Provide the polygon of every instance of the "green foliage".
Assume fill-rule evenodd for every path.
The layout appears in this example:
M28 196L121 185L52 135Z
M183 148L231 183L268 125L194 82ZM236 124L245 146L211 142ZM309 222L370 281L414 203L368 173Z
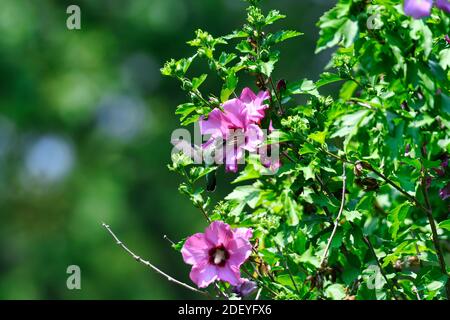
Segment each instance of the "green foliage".
M270 108L265 116L280 129L268 137L268 144L276 136L281 142L282 168L274 175L268 175L258 159L250 155L235 182L240 184L222 201L215 205L203 198L204 189L193 189L192 185L203 173L215 170L207 167L189 171L175 169L191 166L188 162L175 159L172 169L183 175L189 183L181 189L213 219L220 219L233 225L253 228L256 251L246 265L266 298L285 299L445 299L449 293L448 269L445 262L449 257L449 204L438 195L449 184L449 172L444 164L449 155L450 99L450 48L444 37L450 26L449 15L439 10L426 20L414 20L404 15L399 5L391 1L339 0L336 6L322 16L318 24L321 32L316 51L337 47L326 70L316 82L306 79L287 83L284 91L274 86L273 72L281 55L274 46L301 33L288 30L269 33L266 27L285 17L277 11L263 12L253 0L247 11L247 22L242 28L226 36L216 38L200 30L190 43L198 49L194 57L170 62L161 71L180 80L190 100L176 109L183 124L189 124L230 98L239 87L249 85L247 76L254 77L259 89L268 89L271 94ZM210 69L223 83L221 93L202 94L199 90L207 75L187 79L186 72L192 59L204 57ZM341 85L338 97L323 95L322 88L337 83ZM368 28L367 20L374 11L379 13L379 28ZM234 48L234 52L218 51L218 45L224 48Z

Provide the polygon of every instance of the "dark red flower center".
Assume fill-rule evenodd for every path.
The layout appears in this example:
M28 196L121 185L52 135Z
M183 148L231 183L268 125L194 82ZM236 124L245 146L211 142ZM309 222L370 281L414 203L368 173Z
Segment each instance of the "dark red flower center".
M228 251L226 249L222 243L221 245L216 247L209 250L209 263L215 265L222 267L225 266L226 263L230 256Z

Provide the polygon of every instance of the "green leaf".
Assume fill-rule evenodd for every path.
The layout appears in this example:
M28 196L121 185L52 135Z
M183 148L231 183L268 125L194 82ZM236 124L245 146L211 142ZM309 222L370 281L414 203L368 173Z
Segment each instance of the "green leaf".
M410 36L411 38L420 42L420 49L424 50L425 56L426 57L428 57L431 52L433 44L433 35L431 31L424 21L420 20L413 19L411 22Z
M301 155L305 155L308 154L315 153L317 152L317 148L313 145L309 143L305 143L299 151L300 156Z
M406 201L396 206L394 209L390 211L388 215L388 219L391 223L391 228L390 226L389 230L394 241L397 239L397 235L400 227L404 222L411 207L412 206L410 202Z
M439 54L439 63L441 67L445 70L450 67L450 48L446 49L443 49Z
M343 80L339 75L333 73L325 72L320 75L320 81L319 79L316 83L316 87L319 88L326 85Z
M272 24L277 21L281 19L284 19L286 16L282 14L277 10L271 10L268 14L266 18L265 19L265 24L268 25Z
M197 78L193 78L192 81L192 90L195 90L199 88L202 83L206 80L207 76L207 74L202 74L201 76Z
M320 132L311 133L308 137L308 139L310 139L316 142L317 142L322 145L326 142L325 141L327 133L326 131L318 131Z
M267 169L261 164L259 155L258 155L253 154L248 157L247 163L244 170L242 170L237 178L232 182L233 184L249 180L257 179L261 177L261 173L267 172Z
M345 298L346 297L345 288L344 289L343 285L339 284L335 283L337 284L333 284L327 287L325 291L325 296L330 299L335 300L341 300Z
M185 238L180 241L176 243L172 244L172 248L176 250L177 251L181 251L181 250L185 243L187 238Z
M313 81L305 79L299 81L291 83L290 82L287 86L286 95L292 95L307 94L311 95L318 96L319 94L315 85Z
M282 30L270 35L269 35L266 41L268 43L272 44L276 44L292 38L297 37L301 35L303 35L303 33L292 30Z
M324 14L320 19L318 25L320 29L320 37L317 43L316 53L332 47L340 43L342 43L344 47L350 46L356 37L358 30L358 22L348 18L351 16L350 11L352 4L352 0L341 0L336 6Z
M248 205L253 209L256 208L257 205L261 196L261 190L252 185L247 185L249 186L240 186L234 189L234 191L228 195L225 199L228 200L235 200L240 202L244 202Z
M439 224L439 228L444 229L450 231L450 219L443 221L440 223Z
M237 86L238 82L238 78L234 72L230 72L232 73L228 74L225 82L222 89L220 97L222 102L226 102L229 98L230 96L235 90Z
M344 210L344 212L343 213L347 221L354 222L356 220L360 220L362 216L362 214L360 212L356 211L350 211Z
M287 224L290 226L294 226L298 225L299 221L299 216L301 213L297 204L292 198L289 190L284 190L281 196L281 202L283 203L284 211L286 212L287 218Z
M257 55L256 54L256 53L251 45L247 40L242 40L236 47L236 49L242 53L247 54Z

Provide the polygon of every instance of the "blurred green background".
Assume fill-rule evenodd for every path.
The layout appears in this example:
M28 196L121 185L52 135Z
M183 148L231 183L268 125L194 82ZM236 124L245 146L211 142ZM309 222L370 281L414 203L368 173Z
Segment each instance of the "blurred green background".
M174 113L175 106L186 101L175 80L162 78L158 70L166 60L192 54L192 49L185 44L197 28L206 29L214 35L226 34L239 27L245 19L245 3L240 0L97 0L75 1L49 0L0 0L0 299L172 299L199 298L196 295L167 281L134 261L119 248L101 226L102 221L107 222L128 246L170 274L189 283L189 268L162 235L177 241L193 233L202 231L206 227L202 217L177 190L179 178L167 170L171 152L170 135L179 125ZM302 31L305 35L289 42L282 48L282 57L274 78L297 79L306 77L314 80L328 61L329 53L313 55L318 32L315 24L321 14L336 2L331 0L264 0L264 9L276 8L289 16L277 26ZM66 25L66 9L72 3L81 7L81 30L67 30ZM66 286L68 265L78 265L81 269L81 290L68 290ZM214 198L219 199L228 189L220 183Z

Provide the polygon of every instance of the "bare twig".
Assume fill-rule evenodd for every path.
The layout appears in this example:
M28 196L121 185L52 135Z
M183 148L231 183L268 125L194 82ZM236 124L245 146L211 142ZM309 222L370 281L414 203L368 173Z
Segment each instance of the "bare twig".
M137 261L143 264L164 277L169 281L197 293L204 295L209 295L209 293L204 291L199 290L172 277L165 273L155 266L148 261L143 259L130 250L115 234L107 224L102 223L102 225L110 234L116 242L116 244L123 248L125 251Z
M170 239L170 237L169 239L167 235L165 235L162 237L166 240L173 246L176 244Z
M417 286L413 286L412 289L413 293L415 293L417 298L417 300L422 300L416 287Z
M243 266L241 270L250 278L256 282L256 283L260 285L260 288L264 287L265 289L274 295L274 297L278 294L271 289L262 281L261 281L253 276L247 269Z
M323 267L326 261L331 244L334 237L336 233L339 222L344 209L345 202L346 186L346 164L347 163L343 162L342 189L342 193L341 202L338 214L334 222L334 226L326 247L321 261L320 266Z
M279 105L279 110L281 113L285 113L284 112L281 101L281 93L280 96L278 96L276 86L275 86L272 78L270 76L269 81L274 92L274 93Z
M288 273L290 279L294 287L296 292L300 295L300 292L295 281L292 273L288 265L288 264L287 260L282 251L280 247L278 245L277 248L282 257L285 267Z
M432 231L432 238L436 252L439 262L442 273L447 276L446 290L446 294L448 301L450 298L450 278L447 272L445 260L442 252L440 244L436 226L432 212L431 201L430 203L427 186L426 178L425 175L422 179L422 190L426 205L427 209L426 211L428 220Z
M257 293L256 298L255 296L255 300L259 300L262 290L262 288L260 288Z
M398 298L395 292L395 290L394 286L389 280L387 277L377 256L373 246L369 238L368 237L363 235L363 239L366 244L374 257L377 263L380 272L388 285L393 296L395 300L398 300Z

